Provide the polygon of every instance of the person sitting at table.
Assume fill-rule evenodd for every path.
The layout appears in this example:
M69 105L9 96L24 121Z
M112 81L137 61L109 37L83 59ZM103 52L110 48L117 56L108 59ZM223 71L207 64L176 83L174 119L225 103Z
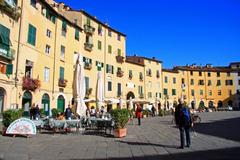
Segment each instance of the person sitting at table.
M90 116L96 116L96 111L94 107L95 106L92 106L90 112Z
M70 104L69 104L65 111L65 116L66 120L71 120L71 116L72 114L70 106Z
M57 116L57 120L64 120L65 118L64 117L64 113L58 113Z

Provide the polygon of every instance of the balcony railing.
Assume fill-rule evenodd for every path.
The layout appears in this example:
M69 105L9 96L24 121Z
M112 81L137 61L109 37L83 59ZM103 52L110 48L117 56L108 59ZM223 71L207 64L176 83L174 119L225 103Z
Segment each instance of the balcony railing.
M7 49L0 48L0 56L1 56L9 60L14 60L15 58L15 50L13 49L5 50Z
M123 63L124 61L124 57L122 56L118 56L120 55L116 56L116 61L119 63Z
M123 77L124 73L124 72L120 70L121 71L117 71L117 77Z
M85 33L92 34L94 33L95 29L95 28L90 25L86 24L85 23L84 28Z
M19 16L20 18L21 12L21 8L17 6L15 5L17 4L11 4L8 2L4 0L0 0L0 9L4 11L11 17L16 20L18 20Z
M92 44L88 42L87 42L83 45L85 46L85 50L92 51L93 47L93 44Z
M84 65L84 69L91 70L92 68L92 64L89 63L85 63Z
M65 88L67 84L68 81L65 79L59 79L58 86L60 87L64 87Z
M40 88L41 84L41 83L39 79L35 79L28 77L23 77L22 89L25 90L35 91L36 89Z

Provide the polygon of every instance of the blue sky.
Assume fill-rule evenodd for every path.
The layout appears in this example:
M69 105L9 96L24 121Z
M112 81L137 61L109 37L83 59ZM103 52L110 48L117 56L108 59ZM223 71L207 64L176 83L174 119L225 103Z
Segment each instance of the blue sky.
M127 38L126 44L127 48L127 55L131 55L135 54L148 57L155 57L158 59L163 61L164 68L170 68L176 65L184 65L194 63L204 65L208 63L215 65L227 65L231 62L240 61L240 0L120 0L116 1L112 0L105 0L101 1L97 0L56 0L64 2L75 10L83 9L103 22L108 22L110 26L126 34Z

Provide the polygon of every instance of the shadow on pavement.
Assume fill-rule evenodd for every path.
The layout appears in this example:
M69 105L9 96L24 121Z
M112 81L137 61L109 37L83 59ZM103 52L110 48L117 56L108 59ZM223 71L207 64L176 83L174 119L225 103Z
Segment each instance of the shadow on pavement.
M198 123L194 128L196 132L204 134L218 137L240 142L240 126L239 128L240 122L240 118L234 118L232 119L226 119L218 121L211 122L205 123Z
M154 155L150 156L132 157L114 158L108 158L106 159L113 160L125 160L129 159L136 160L186 160L190 159L199 160L239 160L240 158L240 147L236 147L238 148L231 148L212 150L204 151L200 151L190 152L180 153L165 155ZM103 160L101 159L96 159L99 160ZM78 159L73 159L76 160Z

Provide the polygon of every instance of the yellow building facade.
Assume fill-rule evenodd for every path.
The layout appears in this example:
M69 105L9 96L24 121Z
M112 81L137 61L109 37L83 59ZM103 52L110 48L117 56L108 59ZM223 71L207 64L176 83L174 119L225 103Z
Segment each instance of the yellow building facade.
M232 99L231 96L236 94L237 82L237 71L228 67L223 68L205 67L201 68L186 66L182 66L176 67L172 70L162 69L162 62L154 58L143 57L139 56L126 56L126 35L109 26L83 10L79 11L74 10L62 3L57 3L52 0L24 0L12 1L0 0L0 7L2 15L0 18L0 63L1 67L0 80L0 112L10 108L23 108L26 112L33 103L38 103L47 115L50 109L56 108L62 113L68 104L73 104L73 85L74 69L78 55L82 56L85 70L86 92L86 98L93 100L89 105L96 106L97 76L99 71L102 72L104 87L104 97L108 102L109 109L117 107L121 98L124 103L123 107L128 107L127 101L131 98L142 103L150 103L170 108L177 99L182 97L190 104L194 103L197 109L201 101L206 107L210 103L216 106L222 102L222 105L229 104Z

